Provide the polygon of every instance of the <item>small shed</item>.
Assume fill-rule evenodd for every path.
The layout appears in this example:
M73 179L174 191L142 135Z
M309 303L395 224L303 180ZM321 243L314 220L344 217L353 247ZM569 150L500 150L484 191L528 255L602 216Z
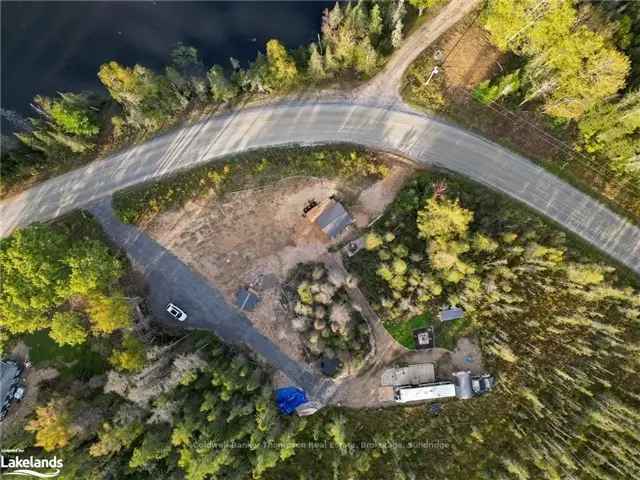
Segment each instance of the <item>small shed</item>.
M255 292L254 293L251 289L242 287L237 290L236 295L236 304L240 310L253 311L260 300L260 299Z
M433 327L427 327L425 328L417 329L413 331L414 340L415 344L415 348L419 350L422 349L429 349L435 347L435 341Z
M324 356L321 359L319 364L321 372L326 376L332 377L337 372L340 365L339 360L335 358L331 358Z
M464 310L458 307L454 307L450 306L452 307L447 307L443 308L440 312L440 319L442 322L455 320L464 317Z
M334 239L339 235L350 225L355 222L340 202L330 198L311 209L307 214L309 221L318 225L321 229L329 238Z

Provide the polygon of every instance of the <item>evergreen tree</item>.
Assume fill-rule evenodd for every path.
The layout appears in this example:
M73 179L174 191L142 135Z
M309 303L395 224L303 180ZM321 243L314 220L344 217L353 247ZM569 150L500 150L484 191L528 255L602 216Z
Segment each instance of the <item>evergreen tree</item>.
M237 89L232 82L227 79L221 66L217 65L213 65L207 74L211 96L215 102L226 102L238 95Z
M268 72L267 83L270 89L275 90L279 90L288 88L294 85L297 80L298 74L297 68L293 59L288 53L283 45L278 40L272 39L267 42L266 49L267 53L266 58Z
M70 153L83 153L95 148L95 138L100 130L96 113L98 109L95 100L87 94L61 93L58 98L53 99L41 96L36 96L33 105L42 118L32 118L30 131L16 133L17 138L24 144L30 148L44 153L46 157L53 158Z
M165 77L157 75L147 68L136 64L133 68L124 67L113 60L101 66L99 70L98 77L115 101L121 104L127 113L127 120L132 126L140 128L157 128L181 108L181 103Z
M370 13L369 27L368 28L372 39L377 39L382 32L383 28L383 20L381 11L380 7L377 3L372 6Z
M310 76L313 81L319 81L324 80L328 76L325 70L323 58L319 51L316 43L312 43L309 47L309 56L308 71Z
M640 89L628 93L619 99L597 106L586 114L580 121L578 125L582 136L582 146L588 153L597 153L608 159L614 170L630 174L640 171L640 143L639 139L640 131Z

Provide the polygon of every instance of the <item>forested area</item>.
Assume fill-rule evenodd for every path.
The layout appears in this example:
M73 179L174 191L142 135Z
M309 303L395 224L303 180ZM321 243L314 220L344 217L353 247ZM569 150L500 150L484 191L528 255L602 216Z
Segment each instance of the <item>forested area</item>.
M637 88L640 62L640 8L633 2L584 2L554 1L547 4L527 0L512 2L498 0L489 3L486 13L485 27L491 35L492 40L500 49L511 51L522 57L525 63L515 72L506 73L510 80L484 97L484 101L493 101L504 95L519 95L520 105L537 100L545 112L559 123L576 122L579 132L575 147L592 154L597 154L619 175L633 175L640 186L640 92ZM492 85L500 85L505 76L492 80Z
M485 189L452 177L424 173L406 187L385 216L366 237L367 252L354 256L348 269L358 272L370 300L382 317L405 323L415 314L430 310L435 315L442 304L463 306L491 367L499 377L499 389L490 396L491 413L456 412L474 426L468 437L456 431L453 419L447 434L441 433L444 424L422 432L451 441L454 449L461 448L451 470L441 463L434 471L444 478L564 478L573 474L585 479L634 478L639 474L638 450L640 407L640 386L635 375L640 357L640 300L636 278L604 262L597 254L513 203ZM485 457L478 465L468 459L468 442L475 442Z
M498 375L498 388L488 396L467 401L451 400L436 415L423 406L356 411L328 408L307 419L282 417L277 411L267 372L248 355L225 347L206 333L174 337L157 330L154 341L145 340L142 353L134 348L101 372L88 376L65 376L49 381L38 397L39 405L20 430L4 437L5 444L35 453L40 448L66 459L62 478L189 478L409 479L421 475L443 478L563 478L573 474L585 479L635 478L640 472L637 454L640 419L640 386L637 379L640 345L640 298L635 277L607 263L601 256L510 201L483 188L454 177L425 172L410 182L366 238L367 249L354 256L348 266L383 318L403 323L416 312L434 312L444 303L464 306L474 334L479 336L488 369ZM29 328L49 330L55 339L55 316L74 312L60 324L78 332L60 337L82 339L107 359L137 340L135 330L123 324L106 337L107 326L87 306L96 290L106 299L119 298L117 280L127 265L102 244L94 223L76 219L45 227L37 226L19 232L3 242L3 329L16 329L8 320L27 313L36 320ZM309 280L298 285L302 308L312 299L314 312L327 298L328 273L307 269ZM314 318L327 323L309 330L338 352L346 337L321 333L341 326L332 304L330 317ZM20 303L20 292L29 289L34 300L28 308ZM21 285L14 281L17 270L29 281ZM41 268L34 271L29 262L37 258ZM58 250L65 234L69 248ZM79 264L86 275L74 275Z
M170 52L168 64L161 73L141 65L126 66L114 61L104 63L97 74L106 91L106 95L94 93L64 93L54 98L37 96L32 104L38 114L23 131L16 133L21 145L14 149L4 140L2 156L2 188L5 195L12 187L36 178L44 178L132 143L143 140L158 131L221 106L247 100L256 95L282 95L297 89L327 85L336 82L352 82L368 78L378 70L385 59L403 40L408 7L403 0L339 3L323 14L319 41L290 50L275 38L267 42L264 53L258 52L256 58L245 67L232 57L228 66L219 65L205 66L195 47L179 44Z
M441 42L423 53L407 72L405 83L405 97L412 103L441 112L455 121L536 161L578 187L594 195L635 220L640 219L640 109L638 88L640 61L640 9L637 2L614 2L555 0L544 2L529 0L491 0L456 27ZM487 46L472 49L468 42L476 42ZM476 78L475 83L466 81L467 76Z
M54 225L36 224L15 232L9 237L0 241L0 325L1 351L6 354L4 344L38 332L48 332L49 337L60 347L90 347L102 352L109 360L113 367L125 371L137 371L144 365L144 345L129 333L133 324L133 307L140 298L128 296L137 294L124 280L129 267L127 262L105 242L101 229L93 219L80 212L61 219Z

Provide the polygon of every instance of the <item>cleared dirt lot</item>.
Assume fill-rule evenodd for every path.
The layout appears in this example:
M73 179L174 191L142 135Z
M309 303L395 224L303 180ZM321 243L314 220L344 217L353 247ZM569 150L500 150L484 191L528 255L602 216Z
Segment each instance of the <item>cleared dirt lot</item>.
M465 89L472 89L480 82L503 70L501 65L505 60L505 54L490 43L487 32L477 26L467 29L465 24L446 37L438 48L447 56L442 66L447 86L454 89L461 87Z
M303 358L302 346L298 337L284 317L279 301L279 283L286 279L288 271L298 263L316 261L325 253L331 244L323 233L302 216L304 208L310 200L321 201L333 195L344 200L359 226L364 226L384 210L413 171L409 166L399 164L393 166L391 174L382 181L364 187L360 192L332 180L303 177L286 179L265 188L228 194L222 199L211 197L189 203L182 208L159 215L145 227L150 235L210 281L222 292L229 303L234 303L236 290L242 286L258 284L257 289L262 300L255 310L246 314L258 329L279 345L283 352L298 360ZM269 280L260 282L261 278Z

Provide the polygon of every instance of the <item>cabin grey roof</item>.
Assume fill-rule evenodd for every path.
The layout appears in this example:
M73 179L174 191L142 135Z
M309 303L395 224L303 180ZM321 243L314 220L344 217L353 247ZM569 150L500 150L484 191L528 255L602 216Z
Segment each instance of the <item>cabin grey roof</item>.
M330 200L316 207L320 212L313 220L330 238L334 239L349 225L353 223L353 219L342 205L338 202L334 200Z
M470 371L461 371L453 373L455 389L456 393L456 397L462 399L469 399L473 397L472 383Z
M440 321L449 321L460 318L464 317L464 311L462 308L454 307L449 308L441 309L440 316Z
M260 301L259 297L253 292L246 288L239 288L236 294L236 304L241 310L245 310L252 311Z
M14 362L10 361L0 361L0 408L4 407L6 403L9 403L6 398L11 388L17 383L18 379L16 378L20 372L18 365Z

